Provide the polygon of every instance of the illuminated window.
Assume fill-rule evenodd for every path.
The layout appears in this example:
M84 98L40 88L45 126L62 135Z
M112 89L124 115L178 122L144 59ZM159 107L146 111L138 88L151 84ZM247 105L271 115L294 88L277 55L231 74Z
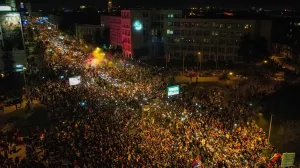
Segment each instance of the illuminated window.
M174 34L173 30L169 30L168 28L167 33L168 34Z
M218 36L219 34L219 32L217 31L212 31L212 35L214 36Z
M168 18L174 18L174 15L172 14L168 14Z

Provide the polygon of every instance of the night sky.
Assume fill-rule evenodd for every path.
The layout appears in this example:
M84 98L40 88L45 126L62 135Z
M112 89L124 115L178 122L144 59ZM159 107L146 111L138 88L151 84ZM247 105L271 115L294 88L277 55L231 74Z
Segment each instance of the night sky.
M235 7L249 7L253 6L272 7L278 7L285 8L290 7L299 8L300 4L293 0L280 0L282 1L274 0L248 0L244 1L238 0L181 0L183 1L177 0L113 0L113 5L121 5L121 7L138 7L142 6L149 7L157 7L170 8L174 7L177 8L199 6L208 4L212 4L220 6ZM96 6L102 8L107 8L107 0L30 0L35 3L35 5L49 8L60 7L77 7L80 5L92 6ZM44 3L44 5L40 4Z

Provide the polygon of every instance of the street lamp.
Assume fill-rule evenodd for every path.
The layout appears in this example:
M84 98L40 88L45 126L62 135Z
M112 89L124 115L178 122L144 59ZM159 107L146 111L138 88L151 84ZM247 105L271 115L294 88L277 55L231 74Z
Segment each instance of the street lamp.
M270 140L270 138L272 126L272 122L273 114L271 114L270 125L269 126L268 139L268 143Z
M23 75L25 88L27 88L27 84L26 80L25 71L28 69L25 67L23 67Z
M267 64L269 62L266 60L264 60L264 63Z
M202 68L202 58L200 50L197 54L198 56L198 60L200 63L200 72Z

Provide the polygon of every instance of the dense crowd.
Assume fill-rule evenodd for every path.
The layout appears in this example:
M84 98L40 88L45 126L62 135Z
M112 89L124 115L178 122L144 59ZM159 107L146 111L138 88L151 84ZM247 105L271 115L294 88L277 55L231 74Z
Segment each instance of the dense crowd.
M71 165L75 167L190 167L195 158L200 157L202 167L252 167L263 159L262 150L266 148L272 148L261 128L256 125L251 116L255 113L253 107L244 101L250 102L259 95L271 89L267 86L262 88L259 81L227 86L230 96L226 97L223 89L213 88L204 90L196 88L173 97L167 97L166 90L168 83L168 74L166 70L117 59L110 59L99 57L94 57L101 60L95 66L86 62L90 56L84 43L71 40L66 37L62 38L62 34L56 29L41 25L32 25L40 30L39 40L43 41L45 48L44 58L49 68L55 74L55 78L48 79L42 86L35 86L28 89L27 96L32 99L37 98L46 106L51 123L50 127L44 130L38 128L30 131L25 135L19 134L13 135L13 139L1 138L5 156L0 156L0 165L18 165L22 167L60 167L64 165ZM26 145L26 159L12 161L8 159L7 146L18 143ZM69 85L68 78L73 76L81 76L81 84L74 86ZM96 49L94 56L103 54L101 49ZM247 94L242 90L249 87L254 89ZM147 111L142 109L146 106L151 107ZM238 92L242 92L241 96L235 96ZM25 137L22 141L17 137ZM259 89L252 88L260 85Z

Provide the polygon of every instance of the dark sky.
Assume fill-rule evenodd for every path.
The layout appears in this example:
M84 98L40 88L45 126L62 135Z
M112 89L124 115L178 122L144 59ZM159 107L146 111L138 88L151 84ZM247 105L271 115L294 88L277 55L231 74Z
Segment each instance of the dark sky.
M223 6L238 6L247 7L256 6L271 7L275 6L284 8L289 7L299 7L297 1L293 0L236 0L180 0L125 0L113 0L113 5L121 5L121 7L136 7L140 6L155 7L159 8L162 7L166 8L171 7L169 8L176 7L186 7L199 6L207 4L213 4ZM36 2L40 4L43 3L45 4L41 6L50 8L57 7L75 7L80 5L84 5L88 6L88 5L105 8L107 7L107 0L31 0L32 2Z

